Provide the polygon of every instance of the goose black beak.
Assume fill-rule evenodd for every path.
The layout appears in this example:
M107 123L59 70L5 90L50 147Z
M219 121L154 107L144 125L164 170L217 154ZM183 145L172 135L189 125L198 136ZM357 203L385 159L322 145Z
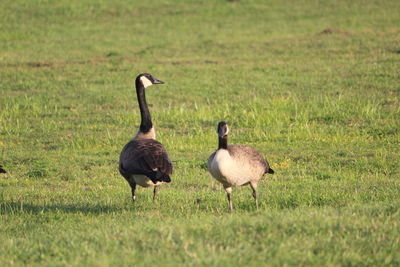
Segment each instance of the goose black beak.
M153 84L164 84L164 82L155 78L154 79Z

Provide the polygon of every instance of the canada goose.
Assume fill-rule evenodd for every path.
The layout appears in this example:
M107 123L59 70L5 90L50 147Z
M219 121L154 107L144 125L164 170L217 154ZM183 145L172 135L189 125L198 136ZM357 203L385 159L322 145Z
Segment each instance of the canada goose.
M155 133L145 96L145 88L155 84L163 84L163 82L146 73L144 73L137 76L135 83L137 96L141 117L141 123L138 131L135 137L125 145L121 152L120 157L119 170L121 174L128 182L131 188L133 202L136 198L135 194L136 184L145 187L154 186L153 195L153 200L155 199L158 186L164 182L168 183L171 182L170 175L172 174L173 166L163 145L159 142L155 140Z
M216 151L211 154L208 160L208 169L212 176L222 184L226 192L230 211L232 212L233 210L231 198L232 186L240 186L250 184L253 192L253 196L255 200L257 211L258 209L258 204L256 188L259 181L265 173L273 174L274 172L269 166L268 162L255 150L253 148L243 145L228 145L227 142L229 130L228 125L222 120L218 125L217 130L219 143Z

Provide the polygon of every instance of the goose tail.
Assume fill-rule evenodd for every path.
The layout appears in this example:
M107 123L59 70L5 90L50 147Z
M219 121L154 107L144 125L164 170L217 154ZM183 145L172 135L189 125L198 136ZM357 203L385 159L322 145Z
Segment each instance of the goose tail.
M158 181L163 182L170 183L171 181L171 180L169 175L158 170L153 172L149 174L148 175L148 176L152 181L155 185Z

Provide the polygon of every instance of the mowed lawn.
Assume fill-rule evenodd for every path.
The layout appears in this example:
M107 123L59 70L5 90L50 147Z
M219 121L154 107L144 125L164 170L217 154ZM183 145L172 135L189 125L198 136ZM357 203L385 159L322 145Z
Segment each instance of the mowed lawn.
M266 1L258 0L164 1L24 0L1 0L0 6L0 163L9 173L0 175L0 266L59 266L173 266L196 265L227 266L299 265L304 266L399 266L400 260L400 1ZM152 189L137 188L137 202L132 204L129 185L118 173L119 153L126 142L135 135L140 119L134 85L136 74L148 72L167 83L148 88L146 96L157 132L157 139L167 148L174 165L173 182L160 188L157 201L152 202ZM224 189L206 170L206 159L217 147L216 125L223 119L230 125L230 143L251 145L266 157L275 171L275 175L267 175L259 184L260 211L256 211L250 187L235 188L232 196L235 212L229 213Z

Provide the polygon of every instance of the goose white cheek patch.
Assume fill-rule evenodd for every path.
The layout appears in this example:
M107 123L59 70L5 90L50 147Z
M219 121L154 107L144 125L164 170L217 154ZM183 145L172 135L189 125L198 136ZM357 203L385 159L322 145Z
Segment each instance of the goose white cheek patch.
M145 88L146 88L152 85L152 83L149 79L144 76L143 75L140 79L140 80L142 83L144 87Z

